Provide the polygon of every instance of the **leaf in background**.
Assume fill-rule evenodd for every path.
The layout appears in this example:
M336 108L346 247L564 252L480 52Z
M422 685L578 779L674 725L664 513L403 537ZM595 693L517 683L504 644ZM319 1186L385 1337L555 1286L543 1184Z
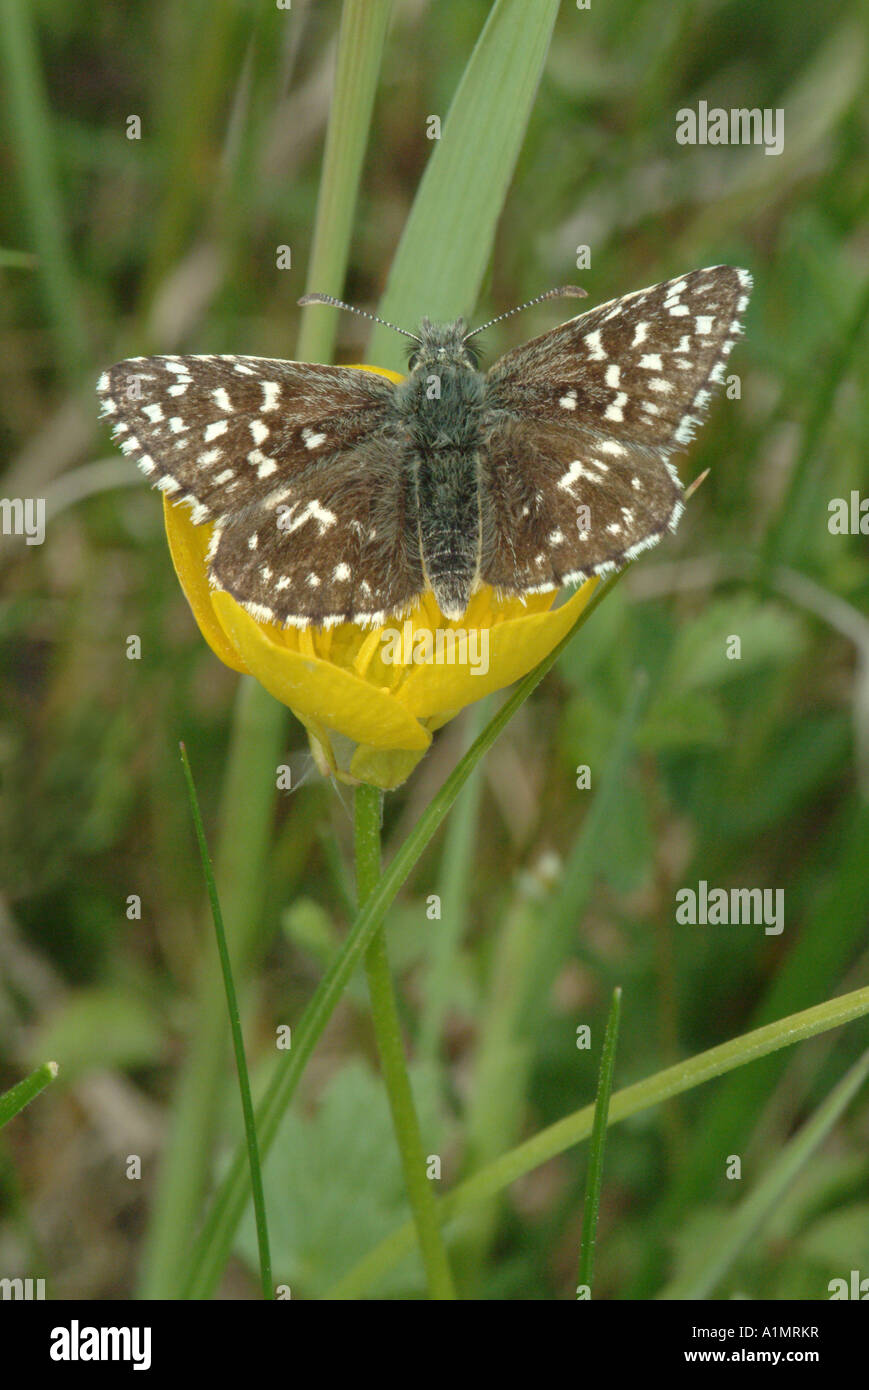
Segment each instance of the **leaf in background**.
M331 1078L311 1118L291 1112L285 1116L264 1169L264 1183L270 1224L275 1282L290 1284L294 1296L317 1297L408 1212L399 1158L394 1139L386 1094L380 1079L361 1060L353 1060ZM433 1072L412 1071L414 1093L426 1142L440 1134ZM424 1282L418 1255L414 1253L376 1290L378 1297L422 1294ZM237 1248L253 1270L257 1268L257 1245L250 1208L239 1229Z
M34 1038L30 1050L34 1059L48 1055L58 1058L64 1080L68 1082L93 1069L141 1067L153 1065L165 1058L165 1027L140 992L109 986L90 990L81 990L51 1016L46 1025Z
M730 596L709 602L698 615L682 624L672 658L669 681L677 689L693 690L743 676L767 665L778 665L798 654L803 644L803 625L793 612L778 604L759 600L748 593L735 593ZM738 659L726 656L727 641L732 636L740 637L741 655Z

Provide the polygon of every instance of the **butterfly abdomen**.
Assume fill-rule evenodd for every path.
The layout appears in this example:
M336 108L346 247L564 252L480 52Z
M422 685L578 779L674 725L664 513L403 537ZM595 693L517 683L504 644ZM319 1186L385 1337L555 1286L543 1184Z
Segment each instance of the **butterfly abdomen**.
M426 578L445 617L457 620L464 614L478 576L480 546L479 450L481 435L483 380L478 372L455 364L430 363L418 369L406 383L406 422L411 441L419 530L420 555Z
M480 549L480 511L477 455L471 452L443 450L438 455L419 459L416 480L421 560L427 581L434 593L441 610L447 618L458 619L464 614L477 579Z

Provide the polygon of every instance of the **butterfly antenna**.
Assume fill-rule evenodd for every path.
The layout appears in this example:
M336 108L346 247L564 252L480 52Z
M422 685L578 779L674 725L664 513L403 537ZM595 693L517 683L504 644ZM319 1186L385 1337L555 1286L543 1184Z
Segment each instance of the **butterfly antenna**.
M546 292L496 317L465 335L464 342L493 325L527 308L546 300L562 297L586 297L587 291L579 287L573 286L563 286Z
M301 306L316 303L321 303L342 309L367 318L411 338L418 342L422 341L418 336L385 320L374 314L343 302L332 296L317 292L313 292L304 295L296 302Z

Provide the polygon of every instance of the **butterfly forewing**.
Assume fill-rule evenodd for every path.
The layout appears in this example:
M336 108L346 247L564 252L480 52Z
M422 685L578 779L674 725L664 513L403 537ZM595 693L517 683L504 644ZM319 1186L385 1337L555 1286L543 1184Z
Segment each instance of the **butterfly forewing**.
M504 355L489 371L489 401L495 409L481 459L482 489L492 500L483 537L481 578L510 593L551 587L619 567L677 525L682 509L682 487L669 455L686 446L723 377L724 364L741 329L738 316L746 307L751 281L746 271L722 266L696 271L600 306Z
M387 430L393 384L373 372L252 357L181 356L129 359L108 370L97 388L117 441L148 477L174 501L191 503L193 522L212 521L215 527L209 558L210 578L259 616L284 623L334 622L404 606L423 585L416 546L407 547L408 534L395 536L385 522L385 508L393 519L403 512L400 451ZM354 452L362 439L372 447L364 468Z
M723 365L741 330L739 315L747 305L752 280L746 271L724 266L698 270L604 304L505 354L488 372L492 401L534 417L582 424L607 436L676 450L688 443L709 401L712 387L723 381Z

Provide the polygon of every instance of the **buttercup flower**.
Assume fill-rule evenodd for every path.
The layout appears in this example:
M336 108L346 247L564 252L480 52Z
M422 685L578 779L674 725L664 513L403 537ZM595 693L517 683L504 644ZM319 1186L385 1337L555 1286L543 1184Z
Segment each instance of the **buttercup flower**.
M220 660L236 671L251 674L276 698L289 707L306 728L318 767L348 782L364 781L388 790L401 784L428 750L434 732L471 703L520 679L543 659L569 630L592 595L597 579L588 580L568 601L553 610L557 591L503 599L487 584L473 595L466 613L456 622L443 617L431 592L424 593L408 615L373 629L347 623L328 628L285 628L255 619L226 592L210 589L205 560L212 528L208 524L193 525L187 508L164 499L165 524L172 558L180 582L202 634ZM401 378L383 369L365 367L397 381Z

